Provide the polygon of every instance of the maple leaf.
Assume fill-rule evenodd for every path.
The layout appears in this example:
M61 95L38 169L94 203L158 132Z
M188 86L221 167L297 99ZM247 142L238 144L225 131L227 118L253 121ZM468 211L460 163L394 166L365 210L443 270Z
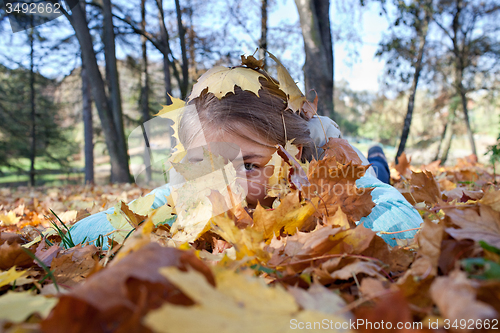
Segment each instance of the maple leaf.
M269 254L263 250L264 243L263 242L263 234L257 231L253 228L248 227L244 229L239 229L232 220L225 216L217 216L212 219L213 226L211 230L220 236L235 247L237 256L236 257L237 260L241 259L245 256L251 257L256 256L262 261L267 261L269 258Z
M314 161L309 165L308 178L311 185L303 189L303 193L305 197L311 199L316 197L320 199L318 207L321 214L329 216L333 216L340 207L352 223L359 221L361 218L370 214L371 210L375 205L372 200L371 195L372 188L357 188L355 184L356 180L362 177L369 166L354 165L350 162L345 165L338 163L335 157L329 157L318 161Z
M412 265L411 269L406 272L407 276L411 275L420 277L437 276L437 271L441 249L441 243L443 238L444 226L442 222L438 223L435 223L425 219L421 229L417 237L419 247L417 257Z
M313 116L317 114L318 97L317 93L313 102L306 100L305 100L300 110L300 112L302 112L308 120L312 118Z
M209 198L212 191L216 191L220 193L226 201L226 207L230 209L241 202L245 196L246 190L236 180L236 171L231 163L220 169L200 177L188 181L178 188L174 188L171 195L173 203L177 213L177 218L172 226L173 240L183 243L186 242L193 242L205 232L211 228L209 222L211 218L224 212L213 206Z
M307 291L299 287L291 286L287 288L288 292L293 295L296 301L301 307L302 309L322 312L328 314L340 314L346 305L345 301L340 296L315 281ZM349 313L346 313L346 320L350 319Z
M273 237L273 235L279 235L282 227L286 233L292 235L305 224L308 219L313 215L316 210L318 198L314 198L313 201L301 203L299 199L299 191L293 191L284 197L283 197L279 206L273 210L266 210L258 203L253 216L254 222L254 229L263 232L265 240L267 240Z
M170 159L176 161L176 162L184 157L186 151L180 141L179 134L179 128L180 118L186 107L185 101L173 97L168 94L173 103L169 105L161 105L164 107L158 113L154 115L162 118L169 119L174 123L172 127L174 131L172 135L176 140L176 146L172 149L177 153L174 153Z
M58 245L53 245L51 246L47 249L45 249L46 245L45 242L41 242L37 248L35 254L36 257L45 265L49 267L50 267L52 261L58 254L62 249L63 248ZM38 265L41 266L41 264L37 261L34 262Z
M10 225L14 225L18 223L20 221L21 217L16 217L16 214L12 211L10 211L6 214L0 214L0 221L3 225L7 226Z
M138 250L129 254L117 263L98 272L88 277L85 283L77 285L67 294L60 295L59 301L50 314L42 323L42 330L48 332L61 331L65 332L74 331L88 331L89 327L95 327L97 331L108 330L126 332L143 332L147 329L142 324L140 319L145 313L167 301L177 304L189 305L194 303L181 292L162 275L158 271L159 267L175 266L185 271L189 266L200 272L209 283L215 284L211 271L193 253L176 249L163 247L155 243L150 243Z
M482 240L496 247L500 247L500 212L495 211L489 206L483 205L479 205L479 210L474 208L466 209L445 209L446 215L451 218L452 222L461 228L457 229L453 228L445 228L446 232L456 239L471 239L477 241Z
M324 158L333 157L341 164L347 164L350 162L354 165L361 165L362 162L358 154L353 150L351 145L349 144L347 140L340 138L332 138L330 137L325 145L321 147L324 151Z
M480 202L481 204L489 206L494 210L498 212L500 212L500 191L486 191L483 197Z
M226 270L219 269L215 271L216 283L216 288L207 283L203 276L194 271L182 272L176 269L164 268L160 272L197 304L189 307L166 304L159 309L148 314L145 319L146 325L158 332L180 331L185 332L216 332L220 333L229 332L284 332L290 329L291 320L295 319L299 322L310 322L326 320L330 323L344 322L344 318L335 315L305 310L301 312L293 297L280 286L270 287L263 280Z
M393 292L389 291L381 294L376 297L374 306L370 307L363 307L358 309L355 313L357 319L362 323L384 322L387 328L391 323L391 327L396 327L400 323L412 323L414 320L410 309L410 305L403 294L403 293L397 291ZM375 332L378 330L372 329L371 325L366 324L359 326L359 332ZM401 326L401 328L397 331L406 333L417 332L417 330L410 329Z
M17 243L10 244L6 242L0 245L0 269L5 270L9 269L14 266L22 267L26 268L34 265L33 260L23 249L24 248Z
M398 158L398 163L395 167L395 168L401 176L403 176L406 178L408 178L410 174L410 167L411 159L412 158L408 159L405 152L403 152Z
M121 202L116 205L113 214L107 214L107 218L110 223L116 230L113 234L114 241L122 244L125 238L138 224L134 224L134 222L142 221L144 217L149 215L153 210L152 206L155 198L155 195L147 195L147 196L139 198L127 205L127 204ZM121 209L125 207L125 212Z
M380 273L381 267L374 262L361 260L356 260L356 261L343 267L340 269L336 270L329 275L335 280L348 280L354 277L355 275L363 273L364 274L377 277L381 279L385 279L383 275Z
M215 66L202 75L194 86L190 95L189 94L188 102L197 97L206 89L208 93L213 93L219 100L229 93L234 93L234 87L237 86L244 90L253 92L255 95L259 96L259 91L261 88L260 78L267 80L265 76L257 71L248 68L240 67L228 68L221 66Z
M258 69L264 69L264 60L262 59L258 60L254 57L252 55L248 56L241 55L241 61L242 65L247 66L248 68L257 70Z
M92 257L98 250L96 246L92 245L88 245L84 247L76 247L63 251L63 254L53 259L50 266L56 279L59 284L67 286L73 286L84 280L94 268L96 264L96 260Z
M288 149L283 148L281 145L277 145L277 153L283 160L289 164L291 168L289 169L288 178L292 189L297 189L302 190L304 186L309 186L310 184L307 178L307 176L302 166L295 158L299 151L296 147L291 144L287 143Z
M33 294L29 291L19 292L14 292L10 291L0 297L0 320L5 320L11 322L22 322L34 313L39 313L42 318L46 317L57 302L57 300L53 298L49 298L42 295L37 295Z
M10 270L4 272L0 272L0 288L6 285L8 285L26 274L26 271L16 271L16 267L14 265L13 267L9 269Z
M309 259L319 257L328 252L338 244L341 239L334 239L334 236L342 230L341 228L335 228L331 226L326 226L318 228L311 232L298 232L294 235L286 238L286 244L281 248L273 251L269 249L272 253L272 257L268 263L269 266L275 267L287 265L287 267L295 272L299 272L310 265L309 261L304 262L305 259Z
M288 102L288 106L292 111L297 112L301 109L303 105L306 100L306 98L302 93L295 82L286 69L276 57L272 53L267 52L269 55L275 62L277 66L277 78L279 82L279 87L287 96Z
M450 320L450 322L465 320L473 320L498 318L498 313L491 306L476 300L477 290L475 289L471 280L467 279L465 272L455 270L449 276L436 278L432 285L430 290L432 298L438 307L443 317Z
M409 202L413 204L416 204L420 202L424 202L429 205L437 203L441 200L441 193L437 184L433 176L430 172L426 171L421 172L417 173L412 171L410 182L410 193L402 193Z

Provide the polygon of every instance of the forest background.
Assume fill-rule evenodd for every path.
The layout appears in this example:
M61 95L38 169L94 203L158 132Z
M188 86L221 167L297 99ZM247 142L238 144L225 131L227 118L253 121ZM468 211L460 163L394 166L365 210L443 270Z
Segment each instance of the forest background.
M381 143L391 161L404 152L412 157L413 163L428 163L440 159L441 163L454 164L457 158L475 154L481 162L493 166L500 153L498 142L500 106L499 86L500 34L499 5L494 1L432 0L322 0L229 0L205 1L199 0L151 1L94 0L80 2L63 16L35 27L13 33L5 6L0 11L0 186L9 186L95 182L99 183L132 181L131 172L143 163L143 151L126 147L129 134L170 102L168 94L184 99L198 77L214 65L238 65L241 54L265 57L265 49L278 56L312 102L315 92L320 96L318 112L337 121L346 137L365 153L371 144ZM275 63L266 59L266 67L271 76L276 73ZM23 11L12 14L22 19Z

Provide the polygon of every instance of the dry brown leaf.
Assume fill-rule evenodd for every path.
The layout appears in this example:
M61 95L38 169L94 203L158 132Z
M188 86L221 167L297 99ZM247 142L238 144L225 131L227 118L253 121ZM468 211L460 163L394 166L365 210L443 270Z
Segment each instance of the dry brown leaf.
M94 269L98 258L93 259L93 255L99 250L93 245L88 245L84 247L75 247L63 252L63 254L52 260L51 267L58 283L63 286L69 286L71 287L83 281Z
M352 148L352 147L347 140L340 138L332 138L330 137L325 145L320 148L324 149L325 158L330 157L334 157L339 163L343 164L347 164L350 162L354 165L361 165L362 161L358 155Z
M437 184L432 174L428 171L424 171L418 173L412 172L410 183L410 193L402 193L408 201L414 205L420 202L424 202L428 204L435 204L441 200L441 193Z
M446 228L446 232L456 239L460 240L465 239L471 239L477 241L482 240L500 249L500 212L495 211L489 206L483 205L479 205L479 209L474 208L458 209L454 208L445 210L447 216L451 218L452 222L461 228L457 229L453 228Z
M26 268L34 265L33 260L23 249L18 243L10 244L6 242L0 245L0 270L7 270L14 266Z
M405 178L409 178L411 172L410 168L411 158L408 159L405 152L403 152L398 158L398 163L395 167L395 168L401 176L404 176Z
M483 198L481 199L480 203L484 205L490 206L494 211L500 212L500 191L486 191Z
M48 267L52 266L51 265L52 260L57 256L62 249L59 245L53 245L49 247L46 249L47 245L44 241L40 242L36 250L35 255L42 263ZM39 261L35 261L38 266L43 267L37 262Z
M307 291L299 287L291 286L287 288L288 292L294 297L298 305L305 310L317 311L329 314L336 314L341 312L347 303L338 295L318 283L313 283Z
M417 236L418 244L419 246L416 259L407 274L424 278L428 276L437 276L437 271L441 250L441 244L443 237L443 233L444 227L442 222L438 223L437 224L426 219L425 219L421 229Z
M333 279L348 280L359 274L365 274L373 277L377 277L381 279L385 279L385 277L380 273L381 267L375 263L371 261L358 260L353 263L347 265L342 268L331 273L331 276Z
M242 65L246 66L249 68L257 70L258 69L263 69L264 67L264 60L262 59L258 60L253 56L252 55L248 56L241 55L241 61Z
M68 294L61 296L60 300L47 319L42 322L43 331L77 332L73 328L76 322L85 322L86 327L101 327L100 331L145 331L140 320L145 313L152 309L157 308L166 301L178 304L194 304L191 300L165 279L158 271L159 267L174 266L185 271L190 266L202 273L211 285L215 283L209 268L202 263L193 253L170 248L165 248L155 243L151 243L134 252L130 253L115 265L104 269L89 277L84 284L78 285ZM68 313L68 308L78 308L75 312ZM84 332L85 327L81 327L79 332Z
M456 320L466 320L466 323L470 319L475 321L481 319L490 319L497 318L499 314L491 306L479 301L476 299L477 291L471 280L467 279L466 273L461 271L455 270L450 275L436 278L432 285L430 290L432 299L438 307L443 317L450 320L452 323ZM464 328L463 332L469 331Z
M355 312L356 317L363 325L358 325L358 332L376 332L397 330L399 332L421 332L423 331L411 328L403 328L397 329L399 323L413 323L412 314L408 302L400 292L390 292L385 295L379 297L373 307L362 307ZM380 323L385 322L384 329L381 329ZM379 323L378 330L373 323ZM371 322L371 325L364 323ZM391 326L391 329L386 329Z

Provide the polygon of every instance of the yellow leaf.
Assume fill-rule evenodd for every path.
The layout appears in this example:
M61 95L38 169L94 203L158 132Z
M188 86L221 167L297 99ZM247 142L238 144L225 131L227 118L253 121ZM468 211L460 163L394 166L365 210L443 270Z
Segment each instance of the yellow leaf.
M180 99L176 98L175 98L168 94L168 95L172 101L172 104L168 105L161 105L163 106L162 110L161 110L156 114L153 116L165 116L165 117L170 119L171 114L169 113L174 112L178 110L182 110L185 106L186 102ZM165 114L169 114L168 116Z
M157 310L150 312L145 318L145 324L157 332L206 332L229 333L264 332L268 333L289 332L294 323L303 322L333 322L333 329L336 322L343 323L346 319L338 316L312 311L300 311L293 297L279 285L272 287L268 286L263 279L248 276L219 268L215 272L216 288L209 284L203 275L193 270L182 272L176 268L168 267L159 270L165 277L197 304L192 306L177 306L167 303ZM317 326L312 332L321 331Z
M14 266L7 271L3 272L0 273L0 288L6 285L8 285L15 281L17 279L25 275L26 271L16 271L16 270L15 266Z
M130 253L138 250L151 242L151 233L154 227L153 221L149 217L139 228L139 229L129 237L112 262L112 265L114 265Z
M343 212L341 208L339 207L336 212L334 216L324 217L325 224L328 225L333 225L342 227L344 229L350 229L351 227L348 220L347 215Z
M34 295L28 291L23 292L9 292L0 297L0 320L6 320L12 322L21 322L28 318L31 314L38 313L44 318L47 316L59 300L56 298L50 298L40 295Z
M153 210L152 206L154 202L155 196L153 195L146 195L135 200L128 205L131 210L135 213L141 215L148 215Z
M186 104L183 100L173 97L169 95L173 103L169 105L162 105L164 108L154 115L160 117L172 120L174 124L172 127L174 131L173 136L176 140L177 143L173 150L179 153L185 150L180 141L179 136L179 124L180 118L185 109Z
M173 210L172 207L171 207L167 205L163 205L158 208L158 209L154 210L151 216L152 222L156 225L157 225L166 221L174 217L174 215L172 215Z
M107 218L110 223L116 230L113 234L113 238L115 242L122 243L125 239L125 238L130 232L134 227L129 222L125 215L121 210L122 201L116 205L115 205L113 214L107 214ZM138 198L127 206L135 213L141 215L149 215L153 210L151 207L154 201L155 195L147 195L147 196Z
M287 95L288 99L288 106L293 112L298 112L306 100L306 98L302 93L295 82L286 69L276 57L272 53L267 52L272 59L276 62L277 68L277 78L279 82L279 88Z
M250 227L245 228L247 229L239 229L234 223L234 221L225 216L216 216L211 220L215 225L211 230L235 247L237 251L236 261L246 256L251 257L258 256L261 261L267 261L269 258L269 253L263 250L264 245L262 233Z
M265 210L262 206L258 205L254 213L254 227L255 229L264 233L264 237L267 241L275 235L279 236L281 228L284 228L285 232L292 235L303 226L306 221L311 217L316 210L318 198L314 198L304 204L299 201L299 191L294 191L284 197L278 207L273 210Z
M232 208L234 198L243 198L247 195L238 195L245 191L236 180L236 171L233 165L230 163L212 173L209 164L206 166L210 173L188 181L178 188L173 188L171 194L171 203L177 214L177 218L172 226L173 240L181 242L193 242L206 231L210 229L209 221L214 216L223 213L223 211L218 211L216 207L213 207L208 197L212 191L218 191L225 199L227 208ZM194 169L185 171L188 177L199 176L198 170ZM228 192L228 187L230 188L232 195Z
M2 223L2 224L6 226L16 224L20 221L21 217L16 217L16 214L12 211L10 211L6 214L0 214L0 220Z
M192 92L189 97L188 102L201 95L202 91L208 88L208 93L213 93L219 100L230 92L234 93L234 87L237 86L244 90L250 91L259 96L258 92L262 86L259 80L260 77L267 79L264 75L254 70L242 67L228 68L221 66L216 66L209 70L199 78L198 82L193 87Z

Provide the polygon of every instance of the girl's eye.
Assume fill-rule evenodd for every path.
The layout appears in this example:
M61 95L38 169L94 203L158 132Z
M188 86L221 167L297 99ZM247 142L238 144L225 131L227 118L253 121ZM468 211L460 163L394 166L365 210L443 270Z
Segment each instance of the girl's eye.
M244 163L244 167L246 171L250 171L255 169L256 168L258 167L254 164L250 163Z

